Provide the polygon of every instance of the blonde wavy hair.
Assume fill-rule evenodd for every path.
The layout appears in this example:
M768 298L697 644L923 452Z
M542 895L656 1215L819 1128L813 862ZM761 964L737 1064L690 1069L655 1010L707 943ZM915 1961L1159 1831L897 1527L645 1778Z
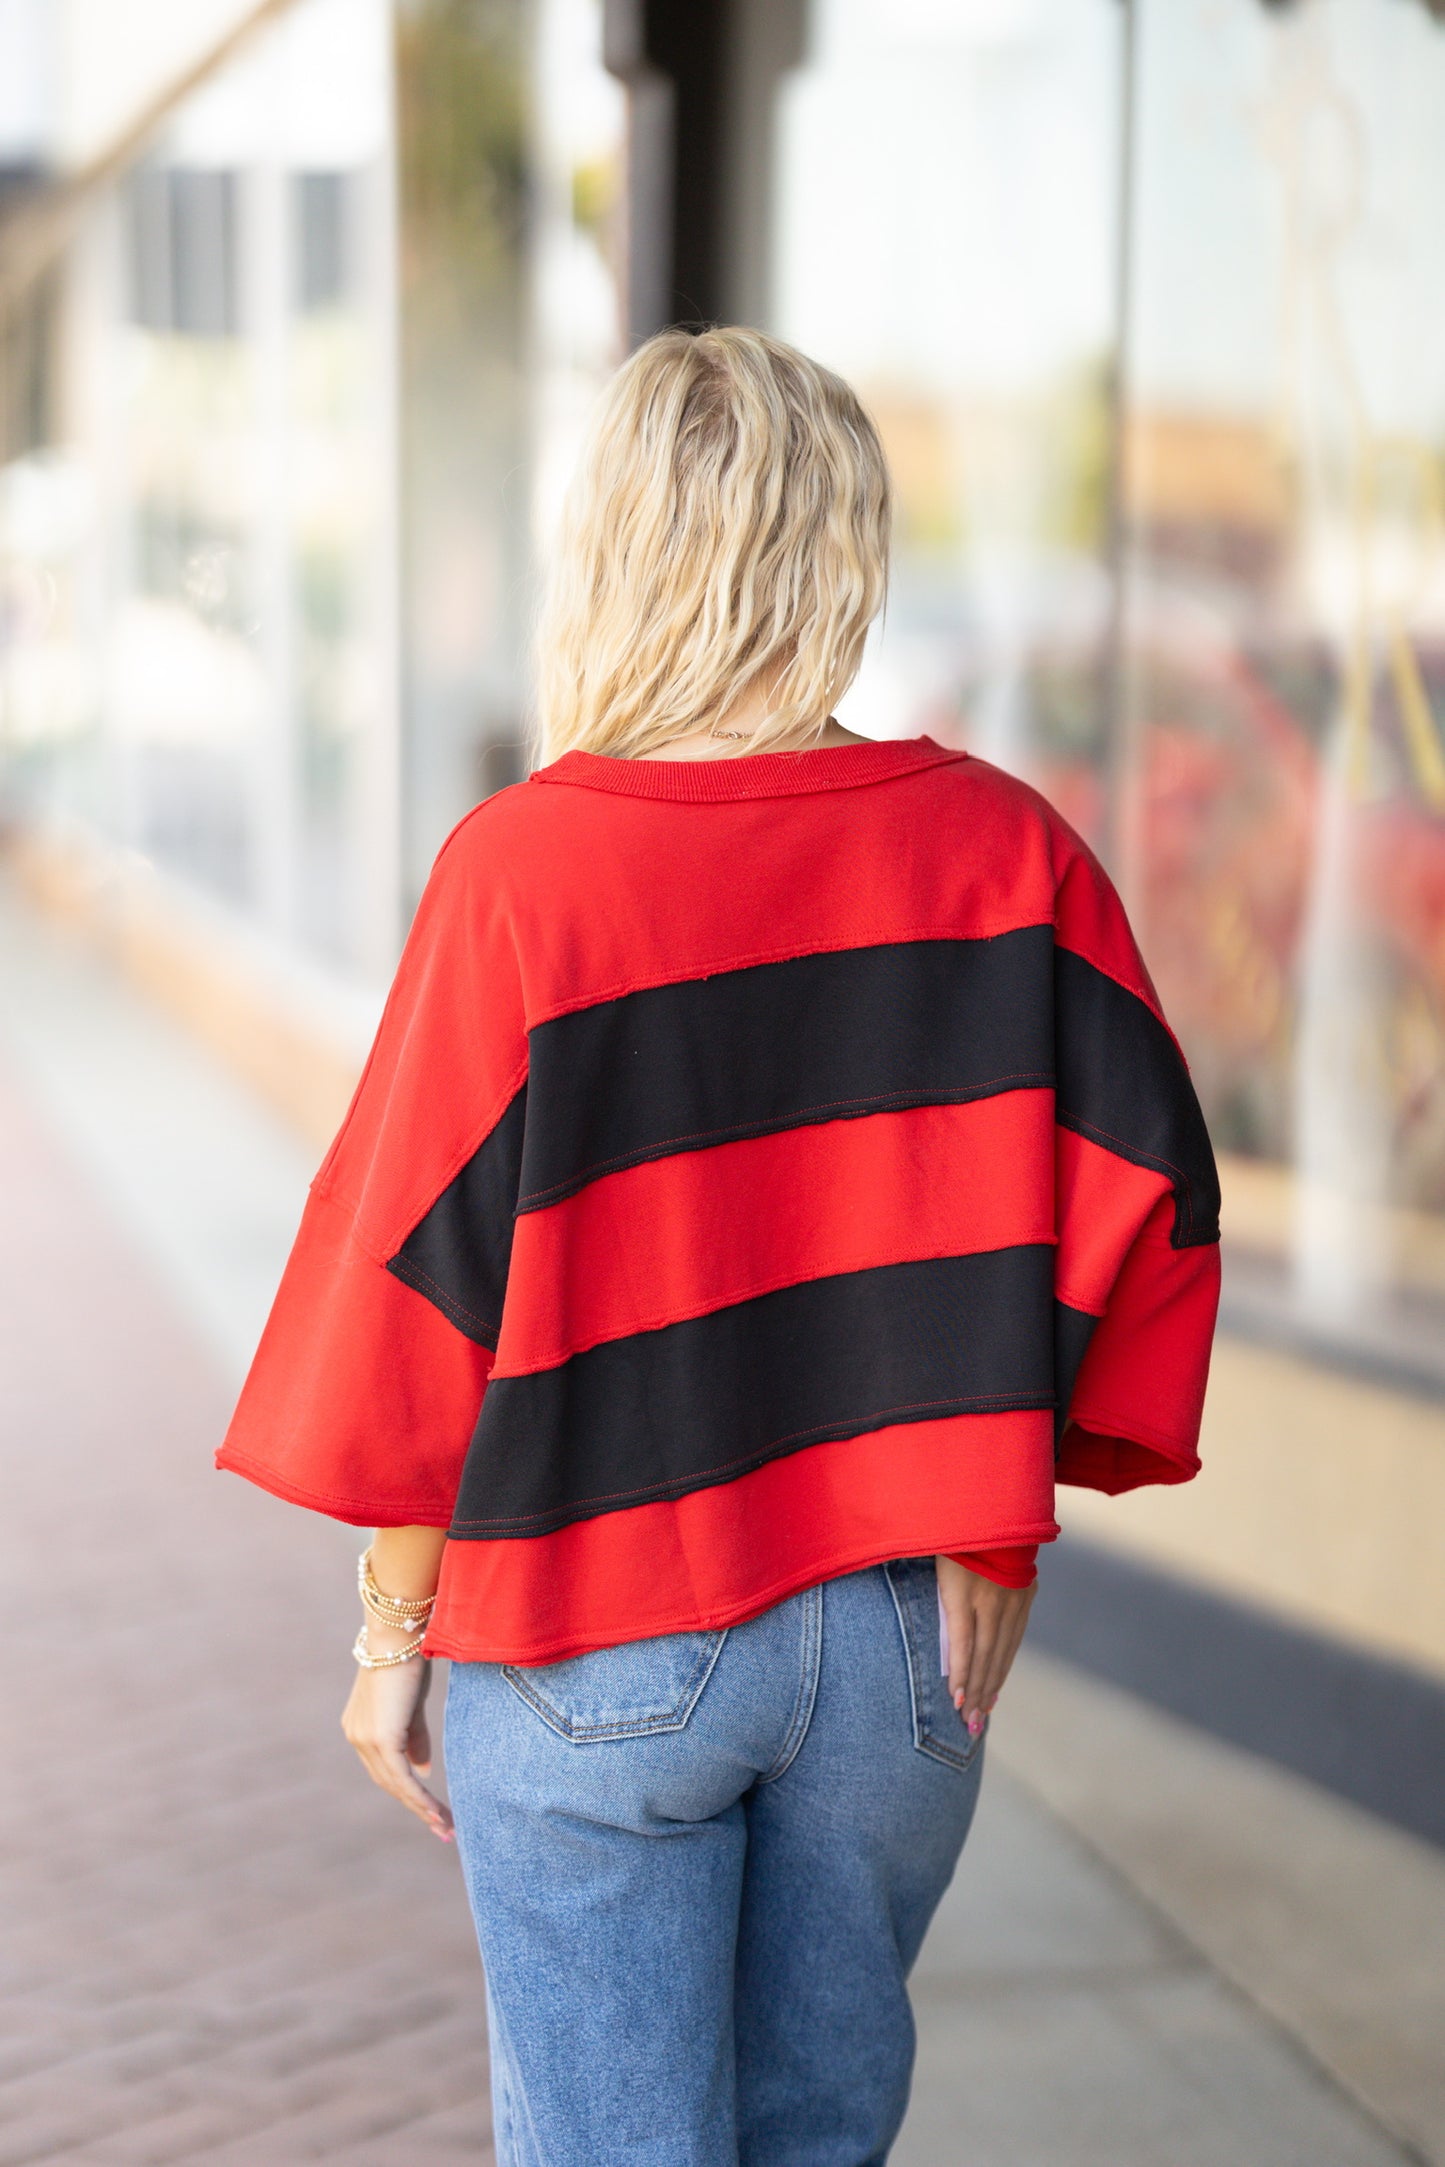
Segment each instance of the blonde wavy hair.
M876 429L849 385L790 346L747 328L717 328L698 335L670 329L646 341L619 370L604 392L566 502L539 621L537 688L541 758L548 762L569 749L633 758L713 723L730 704L762 682L769 684L768 713L750 735L753 748L811 742L856 674L866 634L885 599L891 512L889 476Z

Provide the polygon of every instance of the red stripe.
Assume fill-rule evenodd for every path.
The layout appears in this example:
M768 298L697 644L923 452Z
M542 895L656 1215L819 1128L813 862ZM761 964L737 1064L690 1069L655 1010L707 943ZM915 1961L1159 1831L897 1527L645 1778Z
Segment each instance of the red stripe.
M980 938L1054 920L1056 880L1079 845L1043 800L1012 779L972 759L919 769L841 800L833 793L686 807L587 789L530 787L506 793L505 833L474 837L472 848L501 850L525 973L528 1027L569 1010L647 987L809 953L913 940ZM586 910L557 909L554 898L576 896L585 868ZM957 838L955 849L938 846L943 833Z
M1056 1262L1056 1292L1060 1300L1096 1316L1102 1314L1130 1245L1162 1197L1172 1195L1168 1176L1140 1166L1062 1127L1056 1135L1056 1177L1059 1244Z
M736 1623L817 1582L897 1556L937 1554L1050 1540L1059 1532L1052 1512L1053 1416L1047 1410L971 1416L894 1427L802 1450L730 1483L571 1525L548 1536L519 1541L448 1542L427 1650L463 1659L541 1664L623 1641Z
M518 1217L496 1376L548 1369L593 1344L690 1318L802 1280L901 1262L1053 1240L1052 1093L1030 1089L957 1106L932 1106L813 1125L663 1158L601 1178L555 1207Z
M985 762L972 758L919 768L861 793L842 810L836 793L684 807L584 788L527 789L507 793L505 833L471 838L472 848L504 849L528 973L528 1027L567 1010L651 986L813 952L912 940L985 938L1029 924L1056 924L1060 941L1160 1011L1120 905L1097 861L1052 807L1032 789ZM579 867L586 867L587 911L558 913L547 899L575 891ZM678 821L689 823L681 854L675 838ZM955 837L956 848L939 848L936 836Z

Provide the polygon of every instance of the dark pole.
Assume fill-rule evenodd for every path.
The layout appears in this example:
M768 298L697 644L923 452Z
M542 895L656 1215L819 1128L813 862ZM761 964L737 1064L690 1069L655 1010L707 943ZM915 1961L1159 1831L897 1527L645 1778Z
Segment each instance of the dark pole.
M629 96L627 200L627 295L629 343L635 344L669 323L698 328L722 315L725 271L723 234L726 185L726 108L733 8L730 0L605 0L604 58L607 68L626 84Z

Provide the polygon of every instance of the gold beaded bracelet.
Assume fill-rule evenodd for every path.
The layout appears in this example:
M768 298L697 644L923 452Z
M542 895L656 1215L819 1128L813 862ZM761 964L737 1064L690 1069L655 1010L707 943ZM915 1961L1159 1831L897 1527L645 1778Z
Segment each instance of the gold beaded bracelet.
M409 1645L385 1656L372 1656L368 1649L368 1626L363 1622L352 1650L354 1660L362 1670L376 1671L405 1664L420 1654L425 1636L424 1632L418 1633Z
M398 1615L393 1611L385 1597L378 1597L367 1588L361 1590L363 1607L368 1617L379 1624L405 1632L417 1631L428 1623L430 1611L412 1616Z
M402 1630L414 1630L428 1621L435 1606L436 1595L423 1598L404 1598L387 1595L377 1586L371 1566L371 1545L361 1553L358 1563L358 1588L365 1610L380 1623Z

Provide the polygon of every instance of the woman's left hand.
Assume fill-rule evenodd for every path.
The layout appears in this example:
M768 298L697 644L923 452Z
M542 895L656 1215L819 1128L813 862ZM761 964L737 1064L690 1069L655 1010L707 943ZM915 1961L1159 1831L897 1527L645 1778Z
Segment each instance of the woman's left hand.
M950 1695L970 1733L977 1736L996 1702L1023 1637L1038 1582L1022 1589L1004 1587L940 1554L936 1560L939 1593L948 1627Z
M359 1671L342 1717L342 1730L374 1781L420 1818L445 1842L452 1839L453 1822L449 1810L418 1778L431 1772L431 1747L425 1709L432 1664L417 1658L392 1668ZM377 1654L388 1653L388 1641L401 1646L405 1639L389 1636L386 1629L373 1624L368 1627L370 1649Z

